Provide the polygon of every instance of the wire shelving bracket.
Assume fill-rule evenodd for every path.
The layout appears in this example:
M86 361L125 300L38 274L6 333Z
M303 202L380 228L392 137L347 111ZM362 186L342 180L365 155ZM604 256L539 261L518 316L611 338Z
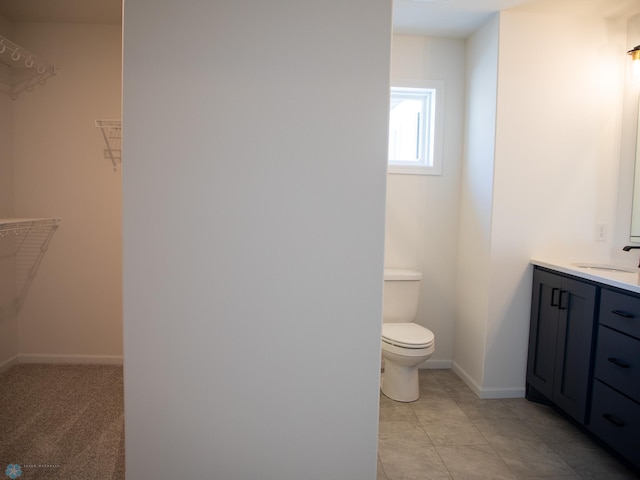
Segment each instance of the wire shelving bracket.
M95 126L101 129L102 134L107 147L104 151L104 157L110 159L113 165L114 173L117 169L117 164L122 162L121 150L122 134L122 121L113 119L109 120L104 119L95 121Z
M57 73L58 69L33 53L11 41L5 37L0 35L0 63L4 64L8 69L2 82L7 87L3 92L8 94L14 101L22 91L32 91L36 85L44 85L46 81Z

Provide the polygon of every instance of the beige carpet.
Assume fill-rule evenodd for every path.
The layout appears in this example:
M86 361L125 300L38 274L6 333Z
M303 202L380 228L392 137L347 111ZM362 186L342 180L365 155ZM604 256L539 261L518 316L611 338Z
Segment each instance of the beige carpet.
M18 464L22 473L18 480L37 479L124 479L124 421L122 367L98 365L62 365L20 364L0 375L0 478L11 478L5 474L8 464Z

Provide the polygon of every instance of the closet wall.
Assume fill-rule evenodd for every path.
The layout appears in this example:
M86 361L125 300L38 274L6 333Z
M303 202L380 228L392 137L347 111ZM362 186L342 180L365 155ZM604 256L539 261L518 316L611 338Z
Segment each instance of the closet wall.
M121 25L13 23L11 39L60 68L58 74L31 92L23 92L12 104L11 122L0 117L0 140L8 135L13 145L9 163L5 158L8 154L3 149L3 171L12 171L9 182L1 175L0 211L20 217L54 217L62 219L17 318L17 351L21 361L121 362L122 347L121 283L121 167L115 173L111 161L104 157L105 144L100 129L95 127L95 119L121 118ZM12 196L5 195L5 184L11 182ZM0 102L10 101L3 97Z
M387 0L329 0L322 2L266 2L262 0L183 0L129 0L125 1L124 107L126 172L124 186L124 286L126 453L128 479L185 478L308 480L375 478L379 387L386 155L388 132L391 5Z

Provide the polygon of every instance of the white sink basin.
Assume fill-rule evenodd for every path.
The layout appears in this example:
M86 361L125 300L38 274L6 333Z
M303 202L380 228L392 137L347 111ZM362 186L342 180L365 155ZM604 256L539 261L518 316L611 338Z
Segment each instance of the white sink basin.
M640 268L632 267L621 265L602 263L597 263L580 262L574 263L572 265L579 268L597 270L604 271L617 272L636 273L640 273Z

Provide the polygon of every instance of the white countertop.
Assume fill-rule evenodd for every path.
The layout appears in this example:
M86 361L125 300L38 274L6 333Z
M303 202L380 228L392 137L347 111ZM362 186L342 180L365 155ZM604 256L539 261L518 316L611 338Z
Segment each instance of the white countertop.
M531 259L531 264L589 280L603 284L619 288L633 292L640 293L640 268L631 268L627 266L620 265L621 268L633 270L633 272L627 272L610 270L599 268L580 267L575 264L588 265L590 262L575 262L551 260ZM600 265L604 267L608 264L602 262L592 262L592 265ZM614 264L607 265L615 266Z

